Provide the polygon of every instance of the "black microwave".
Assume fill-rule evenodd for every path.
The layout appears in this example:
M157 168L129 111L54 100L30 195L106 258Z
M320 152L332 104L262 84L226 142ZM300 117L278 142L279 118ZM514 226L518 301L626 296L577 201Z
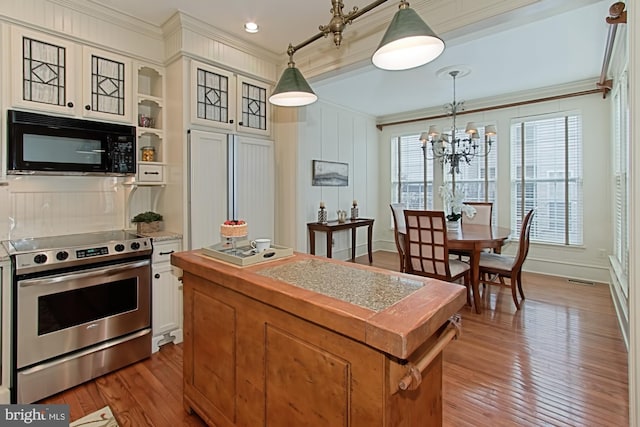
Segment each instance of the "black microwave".
M131 126L63 117L13 110L9 110L7 126L8 130L8 155L7 174L87 175L118 176L136 175L136 128Z

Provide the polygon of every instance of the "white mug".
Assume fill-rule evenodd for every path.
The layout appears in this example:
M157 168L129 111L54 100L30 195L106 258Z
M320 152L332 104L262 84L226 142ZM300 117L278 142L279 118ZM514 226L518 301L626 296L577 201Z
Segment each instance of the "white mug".
M259 238L261 239L256 239L250 242L252 248L254 248L257 253L260 253L265 251L270 248L270 246L271 240L266 238Z

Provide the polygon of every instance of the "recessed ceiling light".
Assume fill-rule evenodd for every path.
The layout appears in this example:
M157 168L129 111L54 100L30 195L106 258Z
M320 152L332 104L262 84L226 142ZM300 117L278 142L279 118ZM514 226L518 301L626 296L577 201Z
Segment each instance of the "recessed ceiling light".
M251 33L257 33L259 30L259 28L257 24L253 22L248 22L244 24L245 31Z

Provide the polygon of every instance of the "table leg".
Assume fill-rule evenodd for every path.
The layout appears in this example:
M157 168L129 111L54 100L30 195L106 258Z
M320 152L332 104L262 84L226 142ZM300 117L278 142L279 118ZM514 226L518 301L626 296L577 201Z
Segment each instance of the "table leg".
M356 245L356 229L354 226L351 230L351 261L354 262L355 262Z
M470 257L471 273L471 280L475 309L476 313L480 314L482 310L480 306L481 302L479 294L479 264L481 248L474 248L472 252Z
M315 231L310 229L309 232L310 251L311 256L312 255L315 255Z
M326 252L327 254L327 258L332 258L332 231L327 231L326 233L326 237L327 241L326 244L327 248Z
M373 261L372 256L372 232L373 230L371 225L369 225L368 228L367 244L368 250L369 264L372 264Z

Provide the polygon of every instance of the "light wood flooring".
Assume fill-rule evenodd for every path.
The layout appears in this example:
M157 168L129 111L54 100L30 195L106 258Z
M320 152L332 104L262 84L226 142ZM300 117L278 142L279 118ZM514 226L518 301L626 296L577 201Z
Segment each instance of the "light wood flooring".
M479 315L466 305L461 311L463 330L460 339L449 344L444 352L443 401L445 426L628 426L628 397L627 354L618 326L608 287L604 284L584 285L570 283L563 279L525 273L523 286L526 298L521 310L515 310L509 289L491 287L481 296L486 309ZM188 415L182 407L182 346L169 344L146 360L53 396L37 403L65 403L70 405L71 419L74 420L109 404L121 426L204 426L203 422L195 415ZM373 265L398 271L398 259L395 253L375 252ZM357 262L367 264L366 257L360 257Z

